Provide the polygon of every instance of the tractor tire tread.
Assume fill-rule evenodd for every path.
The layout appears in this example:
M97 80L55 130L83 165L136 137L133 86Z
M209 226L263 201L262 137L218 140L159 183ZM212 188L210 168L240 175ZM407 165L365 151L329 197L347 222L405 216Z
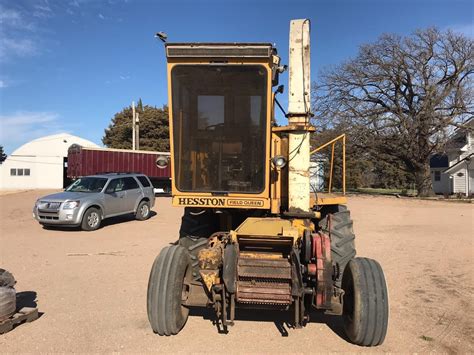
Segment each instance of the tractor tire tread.
M322 232L327 233L331 236L331 249L333 262L336 262L339 266L340 271L335 281L336 287L341 287L343 271L348 262L355 257L356 253L355 244L355 236L353 230L353 222L350 216L350 212L346 206L340 205L336 206L330 206L324 211L323 218L318 222L319 228ZM328 217L331 216L329 222Z

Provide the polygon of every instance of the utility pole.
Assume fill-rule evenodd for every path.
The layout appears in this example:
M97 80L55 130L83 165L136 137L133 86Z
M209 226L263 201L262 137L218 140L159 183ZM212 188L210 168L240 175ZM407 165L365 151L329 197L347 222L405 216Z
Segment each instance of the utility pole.
M140 131L139 126L139 112L136 112L135 130L136 136L135 142L136 146L136 150L138 150L140 149L139 138Z
M132 150L136 150L136 130L135 113L135 103L136 102L132 101Z

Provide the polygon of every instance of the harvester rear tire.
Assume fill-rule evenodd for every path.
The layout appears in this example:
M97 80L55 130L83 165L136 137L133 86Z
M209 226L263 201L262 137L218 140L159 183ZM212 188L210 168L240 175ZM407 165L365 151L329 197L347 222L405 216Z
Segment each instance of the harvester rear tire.
M189 309L182 305L183 292L185 292L184 281L189 263L189 255L185 249L178 245L171 245L161 250L160 254L156 258L153 264L149 279L147 294L147 311L150 324L154 332L160 335L175 335L182 329L186 322L189 314Z
M331 239L331 253L332 261L336 263L338 267L338 271L335 280L335 284L337 287L341 287L342 278L344 270L348 262L355 257L356 253L355 245L354 241L355 237L353 229L353 222L350 215L350 212L345 205L339 205L335 206L329 206L322 210L323 217L318 224L321 231L330 235Z
M355 344L363 346L376 346L382 344L385 338L387 330L389 313L388 294L385 280L382 268L378 262L374 260L366 258L355 258L348 263L343 276L342 287L345 292L343 298L343 319L345 332L349 339Z
M218 230L218 219L210 209L206 209L192 208L186 207L183 214L182 219L181 225L179 233L180 238L185 238L185 237L197 240L201 238L208 238L210 235Z

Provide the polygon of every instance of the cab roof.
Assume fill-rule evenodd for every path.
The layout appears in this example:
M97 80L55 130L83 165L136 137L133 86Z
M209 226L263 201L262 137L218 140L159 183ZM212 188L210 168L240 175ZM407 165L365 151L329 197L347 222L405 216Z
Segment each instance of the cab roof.
M272 54L276 54L276 50L271 43L244 43L232 42L216 43L197 42L193 43L166 43L165 45L167 58L184 58L197 57L201 58L205 57L222 58L271 58Z

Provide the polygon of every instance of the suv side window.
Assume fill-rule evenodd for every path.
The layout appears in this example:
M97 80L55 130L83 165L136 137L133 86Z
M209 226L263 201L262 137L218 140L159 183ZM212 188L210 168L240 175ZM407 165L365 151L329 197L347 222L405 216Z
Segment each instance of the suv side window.
M115 178L117 179L112 179L109 183L106 190L107 193L118 192L124 190L124 179L120 178Z
M123 177L124 183L124 190L129 190L138 189L139 187L139 186L136 180L132 177L125 177L124 179Z
M150 183L147 177L143 176L137 176L138 181L139 180L143 187L150 187Z

